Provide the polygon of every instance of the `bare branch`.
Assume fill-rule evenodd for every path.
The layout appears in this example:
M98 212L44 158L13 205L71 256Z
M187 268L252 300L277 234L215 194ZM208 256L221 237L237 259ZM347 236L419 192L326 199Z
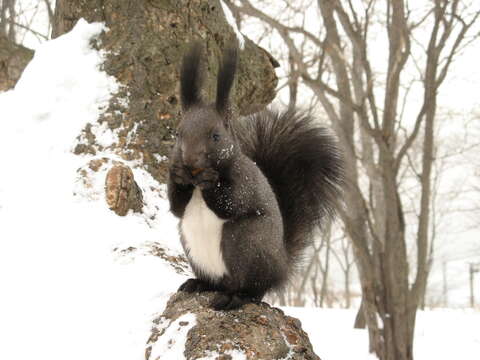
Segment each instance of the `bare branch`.
M43 0L45 4L47 11L50 25L51 24L53 24L54 18L54 14L52 6L50 0Z
M230 0L224 0L224 1L230 9L255 17L261 20L270 25L274 28L280 33L281 32L287 34L291 32L301 34L303 35L311 41L318 47L324 46L317 36L308 31L303 28L299 27L292 27L286 26L273 18L255 8L248 0L240 0L242 7L239 7Z
M458 17L458 14L452 17L459 19L462 24L462 28L460 32L457 36L453 45L447 57L445 64L441 70L436 83L437 88L442 84L446 76L450 66L453 60L459 49L460 45L463 41L467 32L476 22L479 18L480 14L479 10L473 18L469 23L465 23L462 19Z
M423 121L426 113L426 105L424 101L421 109L418 114L415 123L414 128L398 152L395 161L395 172L398 173L399 168L403 159L407 152L414 142L418 135Z
M44 35L33 29L29 26L24 25L16 22L14 22L14 25L26 30L29 32L30 32L36 36L43 39L43 40L47 40L49 39L48 36Z

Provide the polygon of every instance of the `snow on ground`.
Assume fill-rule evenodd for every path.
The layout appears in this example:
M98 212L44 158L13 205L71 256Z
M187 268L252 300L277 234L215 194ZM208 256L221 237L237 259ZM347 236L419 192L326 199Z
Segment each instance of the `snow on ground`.
M480 356L480 313L469 310L460 310L438 309L440 310L419 311L417 318L417 326L415 335L414 356L415 360L449 360L453 359L470 360L478 360ZM301 320L303 330L308 333L316 354L323 360L372 360L377 358L373 355L368 353L368 334L366 330L353 329L353 325L357 310L306 308L297 308L287 307L283 309L287 315L296 317Z
M185 347L185 343L188 331L197 324L195 314L187 313L176 319L173 323L165 324L167 328L163 336L154 343L151 350L150 358L154 360L177 360L182 358Z
M92 156L75 156L72 152L77 136L87 123L94 124L94 130L106 147L116 140L116 135L106 127L95 125L98 117L119 85L98 68L103 56L90 48L89 41L104 29L101 24L89 24L81 20L73 31L38 48L34 59L25 71L15 90L0 95L0 359L16 360L35 359L105 359L126 360L143 359L146 342L150 334L151 320L163 309L165 301L184 279L159 258L142 251L128 257L112 249L141 248L145 243L159 242L171 255L180 252L175 219L167 212L168 208L161 186L144 170L130 163L145 200L144 215L130 214L122 218L107 209L103 193L105 168L97 172L87 171L88 187L77 170L85 167ZM480 313L458 311L432 311L420 313L416 341L416 359L477 359L480 352ZM286 312L301 319L318 354L325 360L372 359L367 350L367 332L351 328L355 313L347 310L330 310L287 308ZM162 358L181 359L186 332L195 322L193 315L187 315L189 326L171 327L175 343L159 343L152 350ZM115 154L103 153L96 156L116 159ZM241 358L241 354L232 354L233 358Z

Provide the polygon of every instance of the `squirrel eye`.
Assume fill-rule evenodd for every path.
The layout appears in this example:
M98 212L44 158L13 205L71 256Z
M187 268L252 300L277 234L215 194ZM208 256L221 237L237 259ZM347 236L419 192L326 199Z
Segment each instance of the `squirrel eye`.
M220 139L220 135L216 133L212 134L212 137L214 141L218 142Z

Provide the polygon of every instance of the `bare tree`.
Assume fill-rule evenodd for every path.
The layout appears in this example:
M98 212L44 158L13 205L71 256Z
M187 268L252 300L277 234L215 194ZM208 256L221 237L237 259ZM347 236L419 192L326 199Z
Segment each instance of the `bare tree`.
M0 0L0 91L8 90L15 86L25 67L31 59L34 53L31 50L26 48L17 42L17 29L19 25L17 18L18 17L16 0Z
M31 33L39 42L43 42L49 39L49 35L53 19L53 0L45 0L32 3L14 0L0 0L0 36L8 38L10 42L17 44L23 44L26 33ZM35 25L36 22L42 25Z
M389 0L385 1L317 0L316 8L321 20L319 27L311 31L303 27L287 23L256 7L249 0L227 1L233 11L258 19L276 31L286 47L304 84L312 90L324 109L345 150L349 187L345 197L346 206L341 215L347 234L352 241L363 292L363 310L369 331L370 348L381 359L413 359L413 337L416 314L425 290L428 273L428 257L431 223L432 169L434 159L437 94L449 71L454 58L472 40L466 36L480 15L478 5L457 0L435 0L427 3L426 7L414 8L414 2L406 0ZM406 224L405 219L404 198L400 192L401 175L412 153L414 144L419 144L415 150L420 159L417 181L419 188L416 199L418 209L418 223ZM408 89L411 83L421 84L421 99L415 101L418 107L414 121L409 121L401 106L411 100ZM410 265L407 250L407 233L414 225L416 262ZM374 41L384 41L387 55L385 64L380 65L372 50ZM305 58L299 48L301 41L307 41L310 48L314 49L310 57ZM414 77L410 74L412 68L417 70Z
M317 237L313 247L312 252L306 255L307 260L305 266L287 286L269 297L269 302L283 306L304 306L307 304L311 304L315 306L322 307L327 303L327 307L332 305L333 295L330 291L328 284L330 270L331 246L331 226L328 225L322 235Z
M16 30L15 26L17 13L16 12L16 0L1 0L0 5L0 36L8 38L12 42L16 43L16 34L15 30Z
M350 308L352 299L351 287L352 271L355 265L352 248L352 243L345 235L340 237L337 241L338 247L332 247L332 253L341 269L343 273L344 277L344 295L345 301L344 308Z
M8 90L15 86L23 71L33 56L33 51L24 45L24 41L27 34L32 34L40 44L49 39L49 34L53 18L53 0L45 0L41 2L31 3L14 0L0 0L0 91ZM45 21L38 21L43 24L48 24L44 27L40 25L40 28L34 24L45 15Z

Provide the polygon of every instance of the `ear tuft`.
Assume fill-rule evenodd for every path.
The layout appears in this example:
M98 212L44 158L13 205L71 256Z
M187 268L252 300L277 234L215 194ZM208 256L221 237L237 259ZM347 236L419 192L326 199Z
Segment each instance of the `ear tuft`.
M227 111L229 100L230 91L232 87L235 75L237 64L237 59L238 55L236 46L231 48L228 48L224 51L222 63L220 65L217 82L217 88L216 107L217 111L221 114L225 114Z
M201 102L200 94L201 84L201 80L200 63L202 48L199 42L194 42L183 59L180 77L181 89L181 96L182 108L185 110Z

